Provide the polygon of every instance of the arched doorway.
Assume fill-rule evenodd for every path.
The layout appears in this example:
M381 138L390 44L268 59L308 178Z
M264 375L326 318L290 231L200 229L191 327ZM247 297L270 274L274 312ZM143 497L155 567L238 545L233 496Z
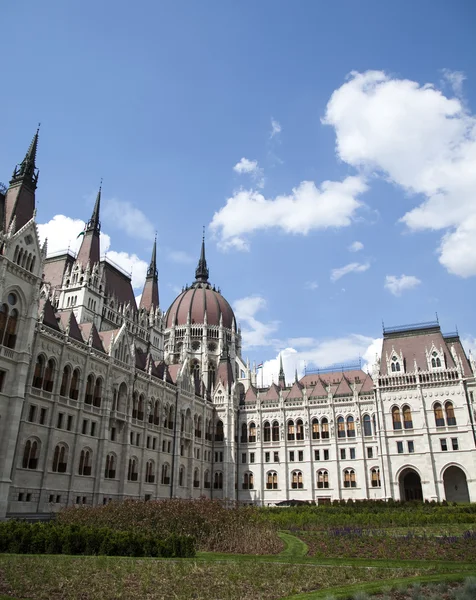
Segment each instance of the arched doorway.
M410 468L408 468L403 470L399 477L400 491L400 499L406 501L419 500L423 500L421 481L420 477L416 471Z
M462 469L456 466L449 466L444 472L443 477L445 493L445 497L447 501L456 502L470 502L469 493L467 483L466 476Z

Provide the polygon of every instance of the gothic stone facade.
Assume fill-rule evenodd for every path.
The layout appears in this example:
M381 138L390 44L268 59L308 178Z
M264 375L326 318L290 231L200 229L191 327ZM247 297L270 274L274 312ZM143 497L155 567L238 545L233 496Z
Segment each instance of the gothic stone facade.
M383 350L370 375L357 368L313 372L287 386L282 368L277 384L259 388L257 371L242 359L241 334L231 307L218 289L210 284L203 241L194 284L184 289L164 314L160 307L155 243L139 306L135 300L129 275L100 254L100 189L77 256L68 251L48 257L47 242L40 248L35 218L37 132L22 163L15 168L9 187L0 192L0 516L52 512L70 504L94 505L127 498L229 498L267 506L288 500L327 501L338 499L412 499L476 501L475 392L474 361L468 359L456 333L443 335L437 322L384 330Z

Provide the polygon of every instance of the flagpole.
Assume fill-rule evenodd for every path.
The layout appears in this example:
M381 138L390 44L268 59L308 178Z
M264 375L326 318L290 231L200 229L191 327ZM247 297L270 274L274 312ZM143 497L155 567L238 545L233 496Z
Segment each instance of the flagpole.
M263 382L263 364L261 367L261 388L263 388L264 387Z

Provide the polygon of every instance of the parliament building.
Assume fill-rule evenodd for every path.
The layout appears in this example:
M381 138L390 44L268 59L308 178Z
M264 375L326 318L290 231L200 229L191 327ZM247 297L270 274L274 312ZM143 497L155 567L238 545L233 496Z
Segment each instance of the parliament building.
M36 223L35 195L38 182L37 131L22 162L14 170L8 186L0 187L0 517L51 513L69 505L98 505L121 499L224 498L266 506L293 500L324 502L342 499L383 499L476 502L475 361L466 355L457 332L442 333L438 321L383 329L383 351L368 374L358 367L307 371L302 378L287 382L281 365L278 382L260 387L255 367L242 357L242 337L233 310L217 286L211 285L203 240L193 285L185 288L165 311L160 305L155 243L138 306L128 273L100 253L101 188L83 232L80 251L48 254L47 241L40 245Z

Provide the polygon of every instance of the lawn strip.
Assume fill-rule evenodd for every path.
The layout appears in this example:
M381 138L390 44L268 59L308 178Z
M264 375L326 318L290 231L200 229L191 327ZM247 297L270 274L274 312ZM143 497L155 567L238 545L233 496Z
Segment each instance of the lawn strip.
M383 580L334 587L316 591L297 594L280 599L283 600L321 600L330 597L343 600L350 599L358 592L364 592L368 594L374 594L382 592L390 588L394 589L405 584L409 586L415 583L433 583L462 581L468 577L468 572L456 572L451 573L424 575L412 577Z

